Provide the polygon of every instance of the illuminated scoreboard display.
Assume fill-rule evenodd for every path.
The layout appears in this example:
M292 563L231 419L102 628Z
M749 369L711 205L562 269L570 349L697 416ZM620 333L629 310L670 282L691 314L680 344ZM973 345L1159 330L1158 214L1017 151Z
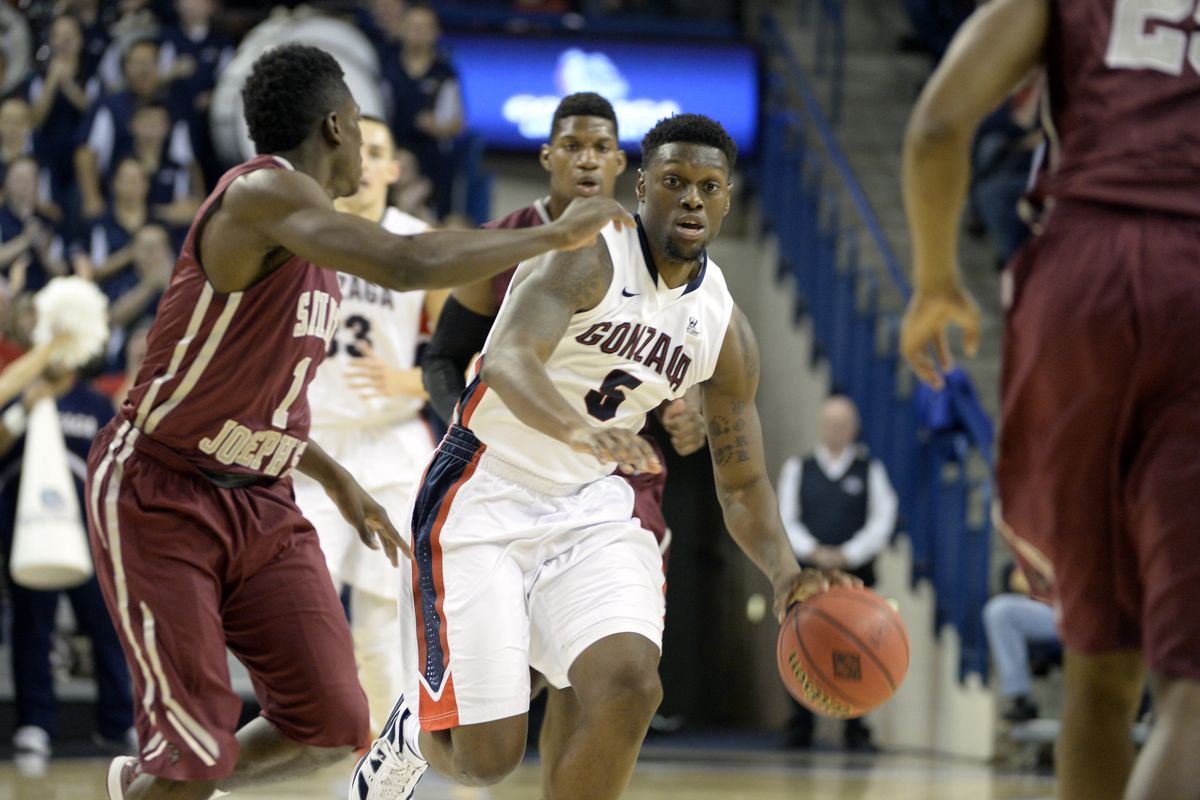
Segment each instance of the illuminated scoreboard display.
M641 138L658 120L676 113L702 113L721 121L745 154L755 150L758 119L758 61L752 47L727 44L588 40L453 34L445 37L461 75L466 108L471 127L492 147L517 150L535 149L548 139L552 114L562 97L576 92L593 91L609 99L617 112L622 147L635 150Z

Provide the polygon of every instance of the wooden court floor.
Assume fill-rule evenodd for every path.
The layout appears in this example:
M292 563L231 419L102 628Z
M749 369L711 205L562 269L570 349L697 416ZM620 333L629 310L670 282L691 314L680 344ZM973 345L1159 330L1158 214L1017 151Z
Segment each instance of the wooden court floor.
M657 755L640 763L625 800L1052 800L1053 782L1046 777L993 770L983 765L910 756L882 756L857 760L836 753L768 758L662 758ZM11 761L0 762L0 800L103 800L103 760L53 760L44 778L21 777ZM500 785L487 789L470 789L454 786L430 772L418 787L415 800L538 800L537 763L529 762ZM238 793L230 797L260 800L340 800L346 796L346 781L352 762L301 780Z

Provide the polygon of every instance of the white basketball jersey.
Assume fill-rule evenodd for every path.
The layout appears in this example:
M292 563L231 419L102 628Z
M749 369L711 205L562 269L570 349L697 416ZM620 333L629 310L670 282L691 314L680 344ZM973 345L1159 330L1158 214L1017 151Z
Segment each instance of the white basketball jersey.
M364 398L348 386L348 369L362 353L360 345L365 343L384 361L395 368L406 369L414 366L420 337L425 295L423 291L397 292L381 287L355 276L339 272L338 279L342 295L339 327L330 344L330 354L318 369L308 389L313 428L340 427L398 423L414 418L424 405L424 400L410 397L382 397ZM403 235L419 234L430 229L426 223L395 208L388 207L380 224L390 232Z
M611 225L601 232L613 262L613 278L601 302L593 309L574 315L565 334L545 365L556 388L586 420L597 426L618 426L636 432L645 424L645 415L666 400L679 398L693 385L709 379L715 368L734 305L720 268L705 256L698 276L686 285L671 290L661 281L639 229L618 231ZM588 483L613 473L616 464L601 462L523 424L477 377L464 394L459 406L460 424L472 430L492 455L548 481L572 485ZM496 324L500 324L512 306L503 304ZM490 336L482 357L486 360Z

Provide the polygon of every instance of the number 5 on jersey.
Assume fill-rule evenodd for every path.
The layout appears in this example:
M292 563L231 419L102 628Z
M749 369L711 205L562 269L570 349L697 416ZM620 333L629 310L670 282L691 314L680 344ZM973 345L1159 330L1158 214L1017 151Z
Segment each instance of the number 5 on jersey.
M623 388L634 389L642 384L641 380L620 369L613 369L602 382L599 390L590 390L585 396L585 401L589 415L604 422L610 420L615 416L617 409L626 398Z

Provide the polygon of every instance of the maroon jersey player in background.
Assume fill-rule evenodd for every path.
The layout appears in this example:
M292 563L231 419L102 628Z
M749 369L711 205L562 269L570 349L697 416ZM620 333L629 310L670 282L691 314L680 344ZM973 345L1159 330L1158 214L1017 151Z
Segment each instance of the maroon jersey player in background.
M905 321L901 348L921 378L936 385L951 361L945 330L954 323L964 328L968 353L975 348L978 312L961 285L956 262L957 227L968 180L969 146L976 126L1030 70L1044 64L1053 125L1047 132L1050 160L1033 193L1045 206L1044 228L1008 265L1014 287L1007 311L998 476L1005 530L1030 577L1052 587L1066 649L1063 727L1058 746L1059 797L1069 800L1195 800L1200 794L1200 362L1195 353L1200 334L1200 35L1193 0L1166 3L1147 0L991 0L963 26L917 104L905 142L905 199L912 231L916 291ZM1149 666L1155 706L1154 728L1136 764L1129 736Z
M243 91L246 119L259 156L227 172L196 217L161 305L143 364L118 418L98 436L89 460L89 526L99 579L134 675L140 757L114 759L106 781L109 798L192 798L305 772L369 744L366 700L358 684L349 631L314 532L294 504L289 473L296 468L320 482L369 546L379 537L392 560L404 545L382 509L307 436L310 421L305 392L337 325L337 268L394 290L450 286L490 275L550 248L584 244L612 219L622 224L629 216L610 199L575 203L555 224L536 229L393 236L372 222L334 211L332 199L356 192L361 174L359 110L333 57L315 48L286 44L260 57ZM246 665L263 713L234 735L242 703L229 686L225 645Z

